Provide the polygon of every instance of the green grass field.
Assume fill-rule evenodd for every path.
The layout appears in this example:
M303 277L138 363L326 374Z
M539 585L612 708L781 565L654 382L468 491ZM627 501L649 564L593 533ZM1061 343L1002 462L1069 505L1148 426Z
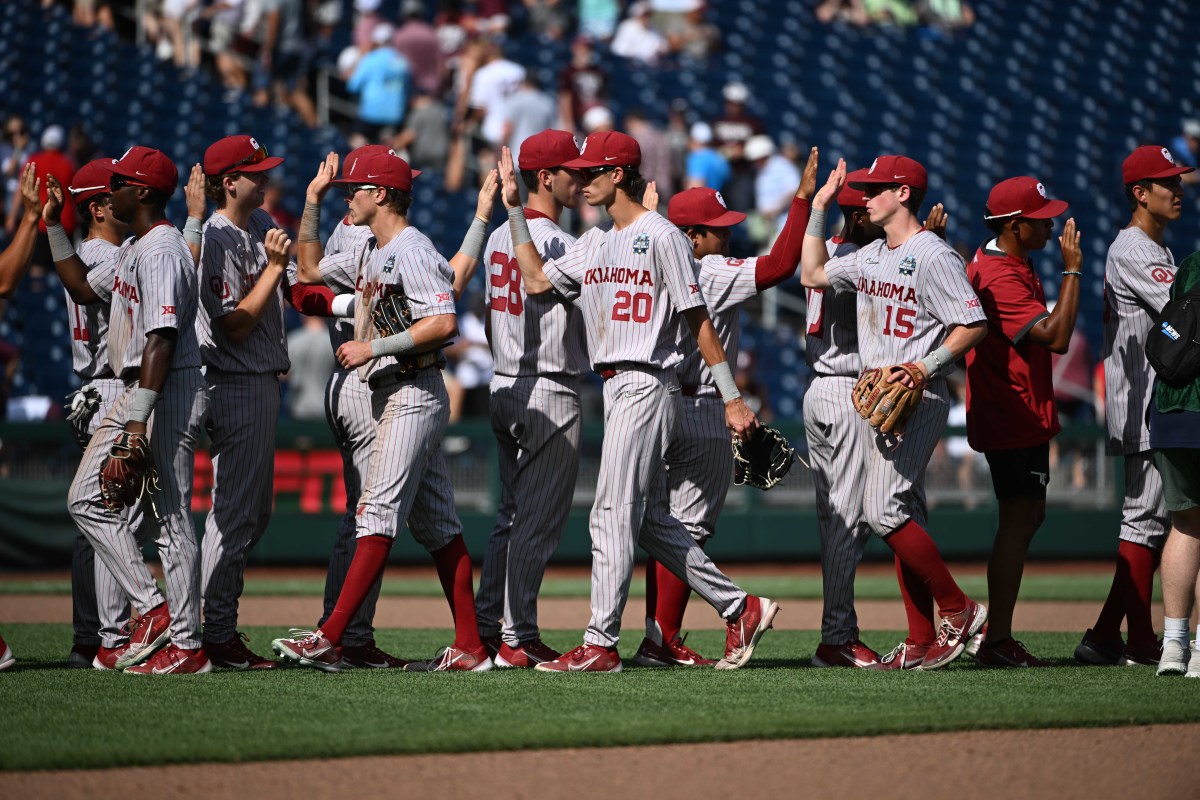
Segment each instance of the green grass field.
M1156 678L1150 668L1089 668L1075 665L1070 656L1079 634L1028 634L1026 641L1035 652L1059 662L1056 668L1023 671L981 670L964 659L942 672L884 674L810 668L807 661L819 641L817 632L771 632L748 668L741 671L629 669L622 675L548 675L523 671L497 671L478 675L351 671L333 676L298 668L256 674L221 672L201 676L154 678L62 668L63 643L71 638L69 625L13 624L3 630L19 658L17 667L0 676L0 704L6 720L0 731L0 770L27 770L390 754L926 732L945 730L1127 725L1200 721L1200 680ZM379 631L380 645L409 657L430 656L451 638L450 631ZM688 642L709 653L722 650L722 632L695 632ZM547 643L565 649L577 643L578 631L548 632ZM864 639L885 648L902 636L898 631L864 633ZM260 652L278 628L248 630Z

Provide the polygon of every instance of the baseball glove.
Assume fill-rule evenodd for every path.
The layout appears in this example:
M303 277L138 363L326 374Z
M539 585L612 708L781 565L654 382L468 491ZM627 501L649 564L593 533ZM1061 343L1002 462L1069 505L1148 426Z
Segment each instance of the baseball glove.
M408 299L402 290L380 298L373 312L372 322L380 338L385 338L402 332L408 329L413 323L411 311Z
M802 460L783 434L774 428L759 426L748 440L733 439L732 444L734 463L734 485L748 485L766 491L777 485L787 475L794 460Z
M99 391L93 386L85 386L67 396L64 408L67 421L71 423L75 438L81 449L85 449L89 443L91 438L89 431L90 424L102 401L102 397Z
M917 364L910 362L886 368L875 368L863 372L852 391L852 400L859 415L873 427L885 434L900 434L922 399L927 380ZM902 381L888 382L888 377L898 370L905 372L911 377L915 388L908 388Z
M134 506L144 497L158 489L158 476L147 439L143 434L121 431L113 442L108 456L101 467L100 478L101 502L105 509L113 514L126 507Z

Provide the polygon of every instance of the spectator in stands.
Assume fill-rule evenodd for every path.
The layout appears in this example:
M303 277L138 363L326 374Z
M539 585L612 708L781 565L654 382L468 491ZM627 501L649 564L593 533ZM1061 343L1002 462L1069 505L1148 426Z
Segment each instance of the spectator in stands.
M583 130L585 134L589 134L599 131L610 131L614 129L615 125L615 120L612 113L607 107L601 106L595 106L587 111L584 115L583 120Z
M76 25L88 28L98 26L108 30L114 30L115 24L111 0L76 0L73 4L73 19Z
M370 48L359 61L346 84L347 90L360 94L358 129L370 142L381 142L395 135L403 121L407 105L409 70L407 60L390 44L394 31L391 25L384 23L374 27Z
M200 65L200 42L193 32L193 26L200 14L201 6L200 0L163 0L161 12L161 21L163 40L169 43L172 58L176 67L194 69Z
M721 38L719 29L705 18L706 6L703 0L692 0L684 5L688 10L681 13L668 13L659 15L658 29L667 39L669 51L693 59L705 59L713 52L719 48Z
M731 172L728 161L712 147L713 137L712 128L705 122L696 122L691 127L689 133L689 153L685 165L684 188L705 187L720 191L728 180Z
M620 11L618 0L578 0L578 31L580 35L603 41L607 41L612 38L617 27Z
M308 31L308 18L305 0L259 0L263 11L263 39L257 67L255 104L261 107L275 100L281 101L294 110L310 129L317 125L316 109L308 92L307 77L309 67L310 39Z
M664 132L668 140L671 150L671 168L675 184L679 185L682 181L685 174L685 165L689 151L689 126L687 122L687 115L689 111L689 104L684 98L675 98L668 107L668 121Z
M1183 121L1182 133L1173 140L1170 148L1177 161L1184 166L1200 167L1200 119L1188 119ZM1200 170L1180 176L1185 184L1195 184L1200 183Z
M951 30L969 27L975 23L975 15L973 9L966 3L961 0L919 0L916 4L916 11L922 23L946 30Z
M607 93L608 75L598 62L592 43L588 38L580 36L573 40L571 48L571 62L561 74L558 95L560 122L562 129L573 131L581 130L583 114L591 108L601 104Z
M288 354L291 364L287 377L288 394L287 405L289 415L296 420L325 420L325 393L326 383L335 366L333 352L329 345L329 333L326 320L320 317L304 316L302 325L288 334L287 339Z
M764 133L765 129L761 121L747 110L746 105L749 99L749 91L743 83L735 81L725 85L722 91L724 102L724 113L713 123L714 141L716 147L729 162L731 169L730 180L723 194L731 208L749 208L753 206L755 171L753 164L744 157L744 146L751 137Z
M919 20L916 12L909 0L862 0L870 24L883 25L910 26L916 24Z
M68 186L75 173L76 165L62 150L65 140L65 133L59 125L50 125L43 131L40 141L41 149L29 155L24 163L34 163L37 177L41 184L41 198L44 203L47 194L46 175L54 175L63 186ZM52 265L45 225L39 221L39 233L33 257L33 264L48 267ZM76 225L75 205L67 196L65 200L62 216L62 224L68 235L73 235ZM18 191L11 200L6 229L10 235L15 226L21 210L21 197Z
M540 39L554 41L562 39L568 24L568 17L564 0L523 0L529 19L531 29Z
M475 30L475 17L464 10L462 0L440 0L439 10L434 20L434 28L446 62L447 69L452 72L459 71L460 60Z
M672 166L671 144L665 133L648 121L640 109L634 108L625 114L625 131L637 141L641 150L642 158L639 172L647 181L655 183L660 197L669 199L675 192L675 181Z
M491 38L482 40L479 44L480 65L470 78L470 86L468 92L468 105L473 116L479 119L480 135L490 145L498 147L504 143L505 104L521 87L526 75L524 67L504 57L499 42Z
M502 41L507 32L510 18L508 10L509 0L475 0L477 33L482 36L490 36Z
M553 128L557 120L557 106L554 99L539 88L537 80L531 72L526 72L518 90L505 103L502 110L503 118L503 128L502 141L507 144L512 151L514 159L519 157L520 144L527 138L546 129Z
M815 15L818 21L825 24L836 22L844 22L858 26L864 26L868 24L869 20L862 0L823 0L815 10Z
M392 147L406 159L412 168L442 172L446 170L450 144L449 113L445 104L436 96L422 90L417 89L403 129L393 142Z
M666 38L656 31L650 24L650 5L644 0L639 0L629 6L627 18L618 25L610 47L614 55L644 62L650 65L656 64L659 58L670 50L670 46Z
M404 55L410 66L414 91L422 91L432 96L439 95L446 82L446 59L434 28L425 21L424 14L424 3L420 0L406 0L402 8L403 22L394 35L392 42L394 48Z
M354 0L355 18L353 23L351 40L352 44L359 52L364 54L371 49L375 41L374 33L377 27L390 23L379 11L383 0Z
M12 200L20 196L19 186L21 170L32 148L32 140L28 126L22 117L12 114L5 121L3 131L3 140L0 144L0 187L3 191L3 209L10 209ZM10 210L5 215L5 233L10 237L16 223Z
M217 0L204 8L200 16L201 22L207 22L207 47L213 55L218 74L227 92L227 99L231 99L247 88L247 72L242 54L234 48L242 22L245 0Z
M751 138L745 145L744 154L747 160L754 165L756 171L755 186L755 209L768 221L771 241L781 229L801 174L796 165L778 153L772 140L763 134Z

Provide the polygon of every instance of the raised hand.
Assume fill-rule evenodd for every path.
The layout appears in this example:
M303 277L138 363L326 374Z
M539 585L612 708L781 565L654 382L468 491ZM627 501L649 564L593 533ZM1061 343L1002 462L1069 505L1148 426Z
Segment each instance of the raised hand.
M1076 272L1081 271L1082 259L1082 253L1080 245L1080 234L1077 230L1075 220L1071 218L1066 221L1062 234L1059 238L1064 264L1064 271Z
M47 200L40 210L41 217L47 226L52 226L60 223L64 200L64 191L58 180L52 175L47 175ZM31 176L31 170L27 167L26 172L22 176L22 196L28 214L31 207L28 199L26 178ZM33 194L37 197L39 180L33 179Z
M476 217L486 222L491 218L499 181L497 170L493 169L485 176L478 194Z
M812 199L811 203L813 210L826 210L834 200L845 184L847 171L844 159L840 159L835 169L831 171L826 183Z
M807 199L811 198L816 188L816 184L819 158L818 147L813 146L810 150L802 175L801 181L796 193L796 197L802 199Z
M339 155L335 152L330 152L319 166L315 176L310 183L306 190L306 203L314 203L318 204L322 201L332 182L336 178L339 164Z
M25 213L33 218L41 215L43 207L40 195L41 183L36 174L35 164L29 163L23 169L20 180L20 187ZM60 205L62 201L62 189L59 185ZM51 176L47 176L57 184L59 183Z
M191 168L188 181L185 187L185 195L188 217L203 220L207 212L207 201L205 189L206 181L202 166L198 163Z
M937 203L932 208L929 215L924 224L925 229L933 232L941 239L946 240L946 236L948 220L948 215L942 203Z
M289 262L290 249L292 244L290 238L284 230L277 228L273 228L266 233L264 241L268 262L268 267L274 267L285 270Z
M642 206L650 210L657 210L659 203L659 196L657 189L656 181L648 181L646 186L641 203Z
M509 209L520 207L520 193L516 178L514 165L511 150L506 146L502 148L501 157L498 168L502 189L501 195L504 206Z

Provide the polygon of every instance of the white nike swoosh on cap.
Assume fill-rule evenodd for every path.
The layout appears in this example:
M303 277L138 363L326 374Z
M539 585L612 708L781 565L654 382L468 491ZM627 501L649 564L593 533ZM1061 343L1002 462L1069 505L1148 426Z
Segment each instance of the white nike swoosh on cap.
M605 157L605 160L608 161L615 160L615 157Z
M899 179L904 178L907 176L901 175L894 175L893 178L895 179Z
M370 174L369 174L365 177L370 178L374 178L379 177L378 175Z
M139 176L146 176L147 174L143 172L135 170L135 174Z
M584 671L593 664L601 657L598 655L576 667L573 663L568 665L568 671Z

